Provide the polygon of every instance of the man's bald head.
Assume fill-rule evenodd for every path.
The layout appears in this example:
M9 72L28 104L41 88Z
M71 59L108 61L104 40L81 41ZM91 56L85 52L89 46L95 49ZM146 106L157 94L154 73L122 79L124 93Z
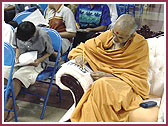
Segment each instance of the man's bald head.
M119 27L117 28L125 33L132 34L136 31L137 27L137 25L135 19L132 15L128 14L124 14L120 16L117 20L115 26L114 24L114 28L117 27Z
M121 15L117 20L117 21L114 26L112 31L113 33L113 42L116 43L124 43L128 41L133 35L133 34L136 30L137 29L137 25L134 17L128 14L123 14L125 15Z

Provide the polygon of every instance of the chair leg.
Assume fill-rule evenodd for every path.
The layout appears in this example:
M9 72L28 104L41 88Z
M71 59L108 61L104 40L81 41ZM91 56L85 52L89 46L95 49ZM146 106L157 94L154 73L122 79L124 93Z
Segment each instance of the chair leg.
M51 89L52 84L50 84L48 88L48 91L44 101L43 109L41 115L40 119L42 120L44 116L45 111L48 99ZM60 87L56 86L58 87L59 95L59 101L60 103L62 98L61 91Z
M17 117L16 104L14 92L13 88L13 84L12 87L12 93L13 105L14 108L13 109L14 112L15 122L18 122Z
M45 110L47 103L50 92L52 84L50 84L48 88L47 94L45 98L43 107L40 119L42 120L44 116Z

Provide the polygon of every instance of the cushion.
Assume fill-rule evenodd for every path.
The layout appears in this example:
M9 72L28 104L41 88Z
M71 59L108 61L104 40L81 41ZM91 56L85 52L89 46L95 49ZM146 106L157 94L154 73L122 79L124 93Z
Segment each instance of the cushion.
M161 97L162 97L163 92L164 88L164 81L165 63L166 59L165 56L166 52L165 54L166 49L165 46L166 48L165 38L166 37L162 36L158 38L154 37L156 38L151 38L147 39L149 47L149 66L148 75L149 73L148 81L150 88L150 93L151 95L155 95Z
M165 121L164 118L164 113L166 109L165 97L164 92L163 94L160 107L158 117L158 122L164 122Z

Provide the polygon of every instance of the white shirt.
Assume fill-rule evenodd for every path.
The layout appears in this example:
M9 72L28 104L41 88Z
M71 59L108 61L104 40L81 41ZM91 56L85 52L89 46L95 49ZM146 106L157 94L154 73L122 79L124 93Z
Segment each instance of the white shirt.
M3 42L6 42L12 44L14 32L11 25L7 24L4 22L3 21L3 25L2 28L3 26L2 36L3 34L2 38Z

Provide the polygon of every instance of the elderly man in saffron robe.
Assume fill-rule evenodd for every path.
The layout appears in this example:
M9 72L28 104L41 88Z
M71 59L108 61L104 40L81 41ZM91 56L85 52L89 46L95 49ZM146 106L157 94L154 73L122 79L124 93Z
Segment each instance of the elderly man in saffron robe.
M93 77L94 81L90 88L86 91L80 100L71 116L70 120L73 122L123 122L128 121L129 110L130 111L139 107L139 105L144 99L148 98L149 89L147 81L148 76L147 71L149 64L149 53L147 41L146 42L145 38L135 32L137 28L135 18L127 14L123 14L125 15L120 16L117 21L113 28L99 35L98 37L88 40L84 43L82 43L71 51L69 55L69 59L75 59L76 63L81 64L87 63L91 67L94 72L90 74ZM85 50L85 62L83 62L82 55L83 47Z

